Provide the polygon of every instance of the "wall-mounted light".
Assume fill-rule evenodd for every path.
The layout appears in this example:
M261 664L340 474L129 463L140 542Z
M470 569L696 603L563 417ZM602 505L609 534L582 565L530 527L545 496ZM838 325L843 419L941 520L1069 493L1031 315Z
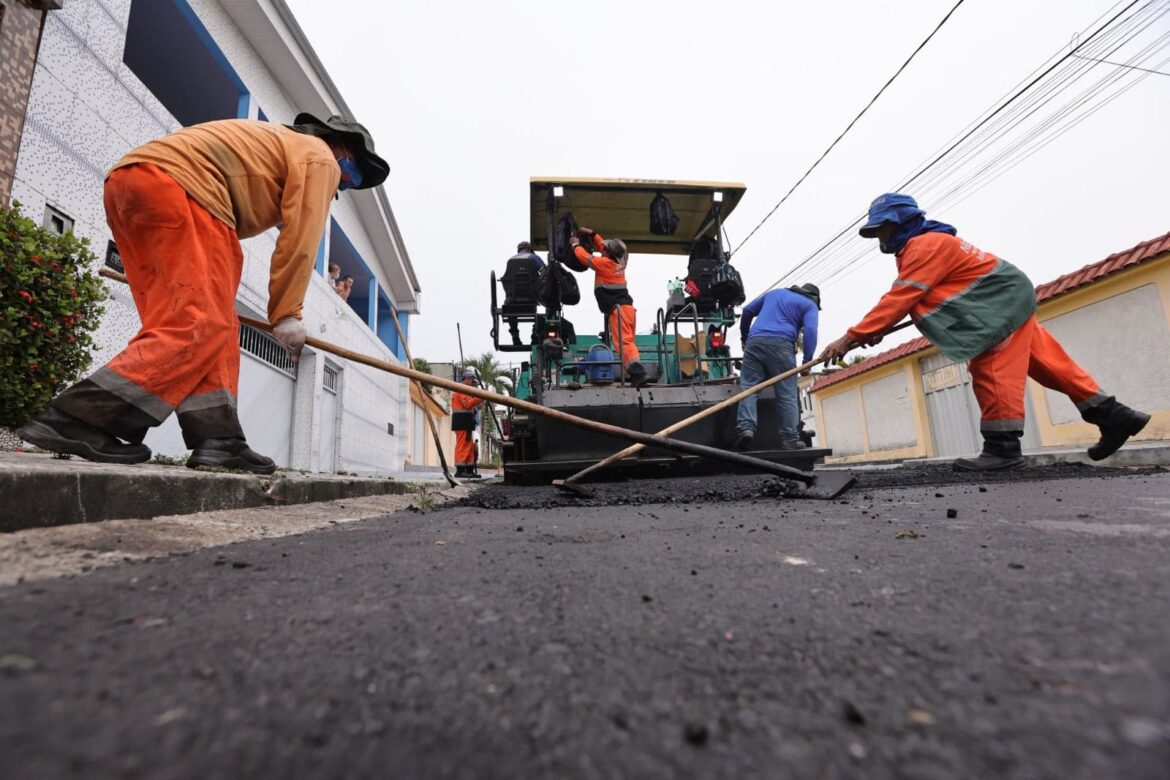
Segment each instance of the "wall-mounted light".
M723 200L723 194L720 190L713 193L713 201L720 204Z
M553 188L553 193L554 197L559 198L563 197L564 193L564 188L560 185L555 185Z

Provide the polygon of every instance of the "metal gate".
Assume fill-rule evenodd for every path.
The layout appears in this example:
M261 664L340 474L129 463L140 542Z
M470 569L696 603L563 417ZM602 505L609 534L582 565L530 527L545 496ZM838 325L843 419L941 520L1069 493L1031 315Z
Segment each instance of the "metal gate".
M327 362L324 366L323 389L321 411L321 424L320 451L318 470L327 473L334 473L337 469L337 445L340 432L339 401L341 371Z
M927 406L928 419L935 455L941 457L956 457L974 454L982 450L982 437L980 433L981 414L971 386L972 381L965 364L957 364L940 353L921 359L920 367ZM1032 405L1030 392L1025 391L1025 427L1022 443L1024 450L1039 447L1039 436Z
M979 432L980 412L971 387L971 380L965 364L957 364L940 353L921 359L920 366L927 407L928 418L935 455L941 457L968 456L982 449L982 438Z

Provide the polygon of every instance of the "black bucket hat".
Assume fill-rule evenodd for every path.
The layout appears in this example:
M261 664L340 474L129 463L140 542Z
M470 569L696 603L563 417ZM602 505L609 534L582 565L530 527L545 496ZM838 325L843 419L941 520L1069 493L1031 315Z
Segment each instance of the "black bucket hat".
M366 189L375 187L385 181L390 171L388 163L376 153L372 137L365 127L355 121L339 115L334 115L323 121L310 113L302 112L297 115L293 124L287 126L295 131L319 137L323 137L336 134L344 137L347 149L352 152L362 172L362 184L354 189Z
M819 311L821 308L820 290L816 285L809 283L799 286L793 286L788 288L789 290L805 296L813 301L817 306Z

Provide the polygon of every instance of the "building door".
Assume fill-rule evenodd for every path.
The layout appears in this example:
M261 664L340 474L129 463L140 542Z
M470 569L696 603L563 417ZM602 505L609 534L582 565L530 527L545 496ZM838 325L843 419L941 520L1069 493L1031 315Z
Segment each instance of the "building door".
M321 411L320 453L317 470L333 474L337 469L337 446L340 433L340 407L339 398L341 383L341 371L327 362L324 367L323 389Z

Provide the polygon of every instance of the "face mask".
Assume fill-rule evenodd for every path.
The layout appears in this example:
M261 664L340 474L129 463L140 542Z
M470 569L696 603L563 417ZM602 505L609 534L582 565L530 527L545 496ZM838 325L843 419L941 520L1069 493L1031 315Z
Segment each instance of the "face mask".
M362 180L362 173L360 168L354 159L348 157L337 160L341 171L341 181L339 185L339 190L343 190L360 187Z

